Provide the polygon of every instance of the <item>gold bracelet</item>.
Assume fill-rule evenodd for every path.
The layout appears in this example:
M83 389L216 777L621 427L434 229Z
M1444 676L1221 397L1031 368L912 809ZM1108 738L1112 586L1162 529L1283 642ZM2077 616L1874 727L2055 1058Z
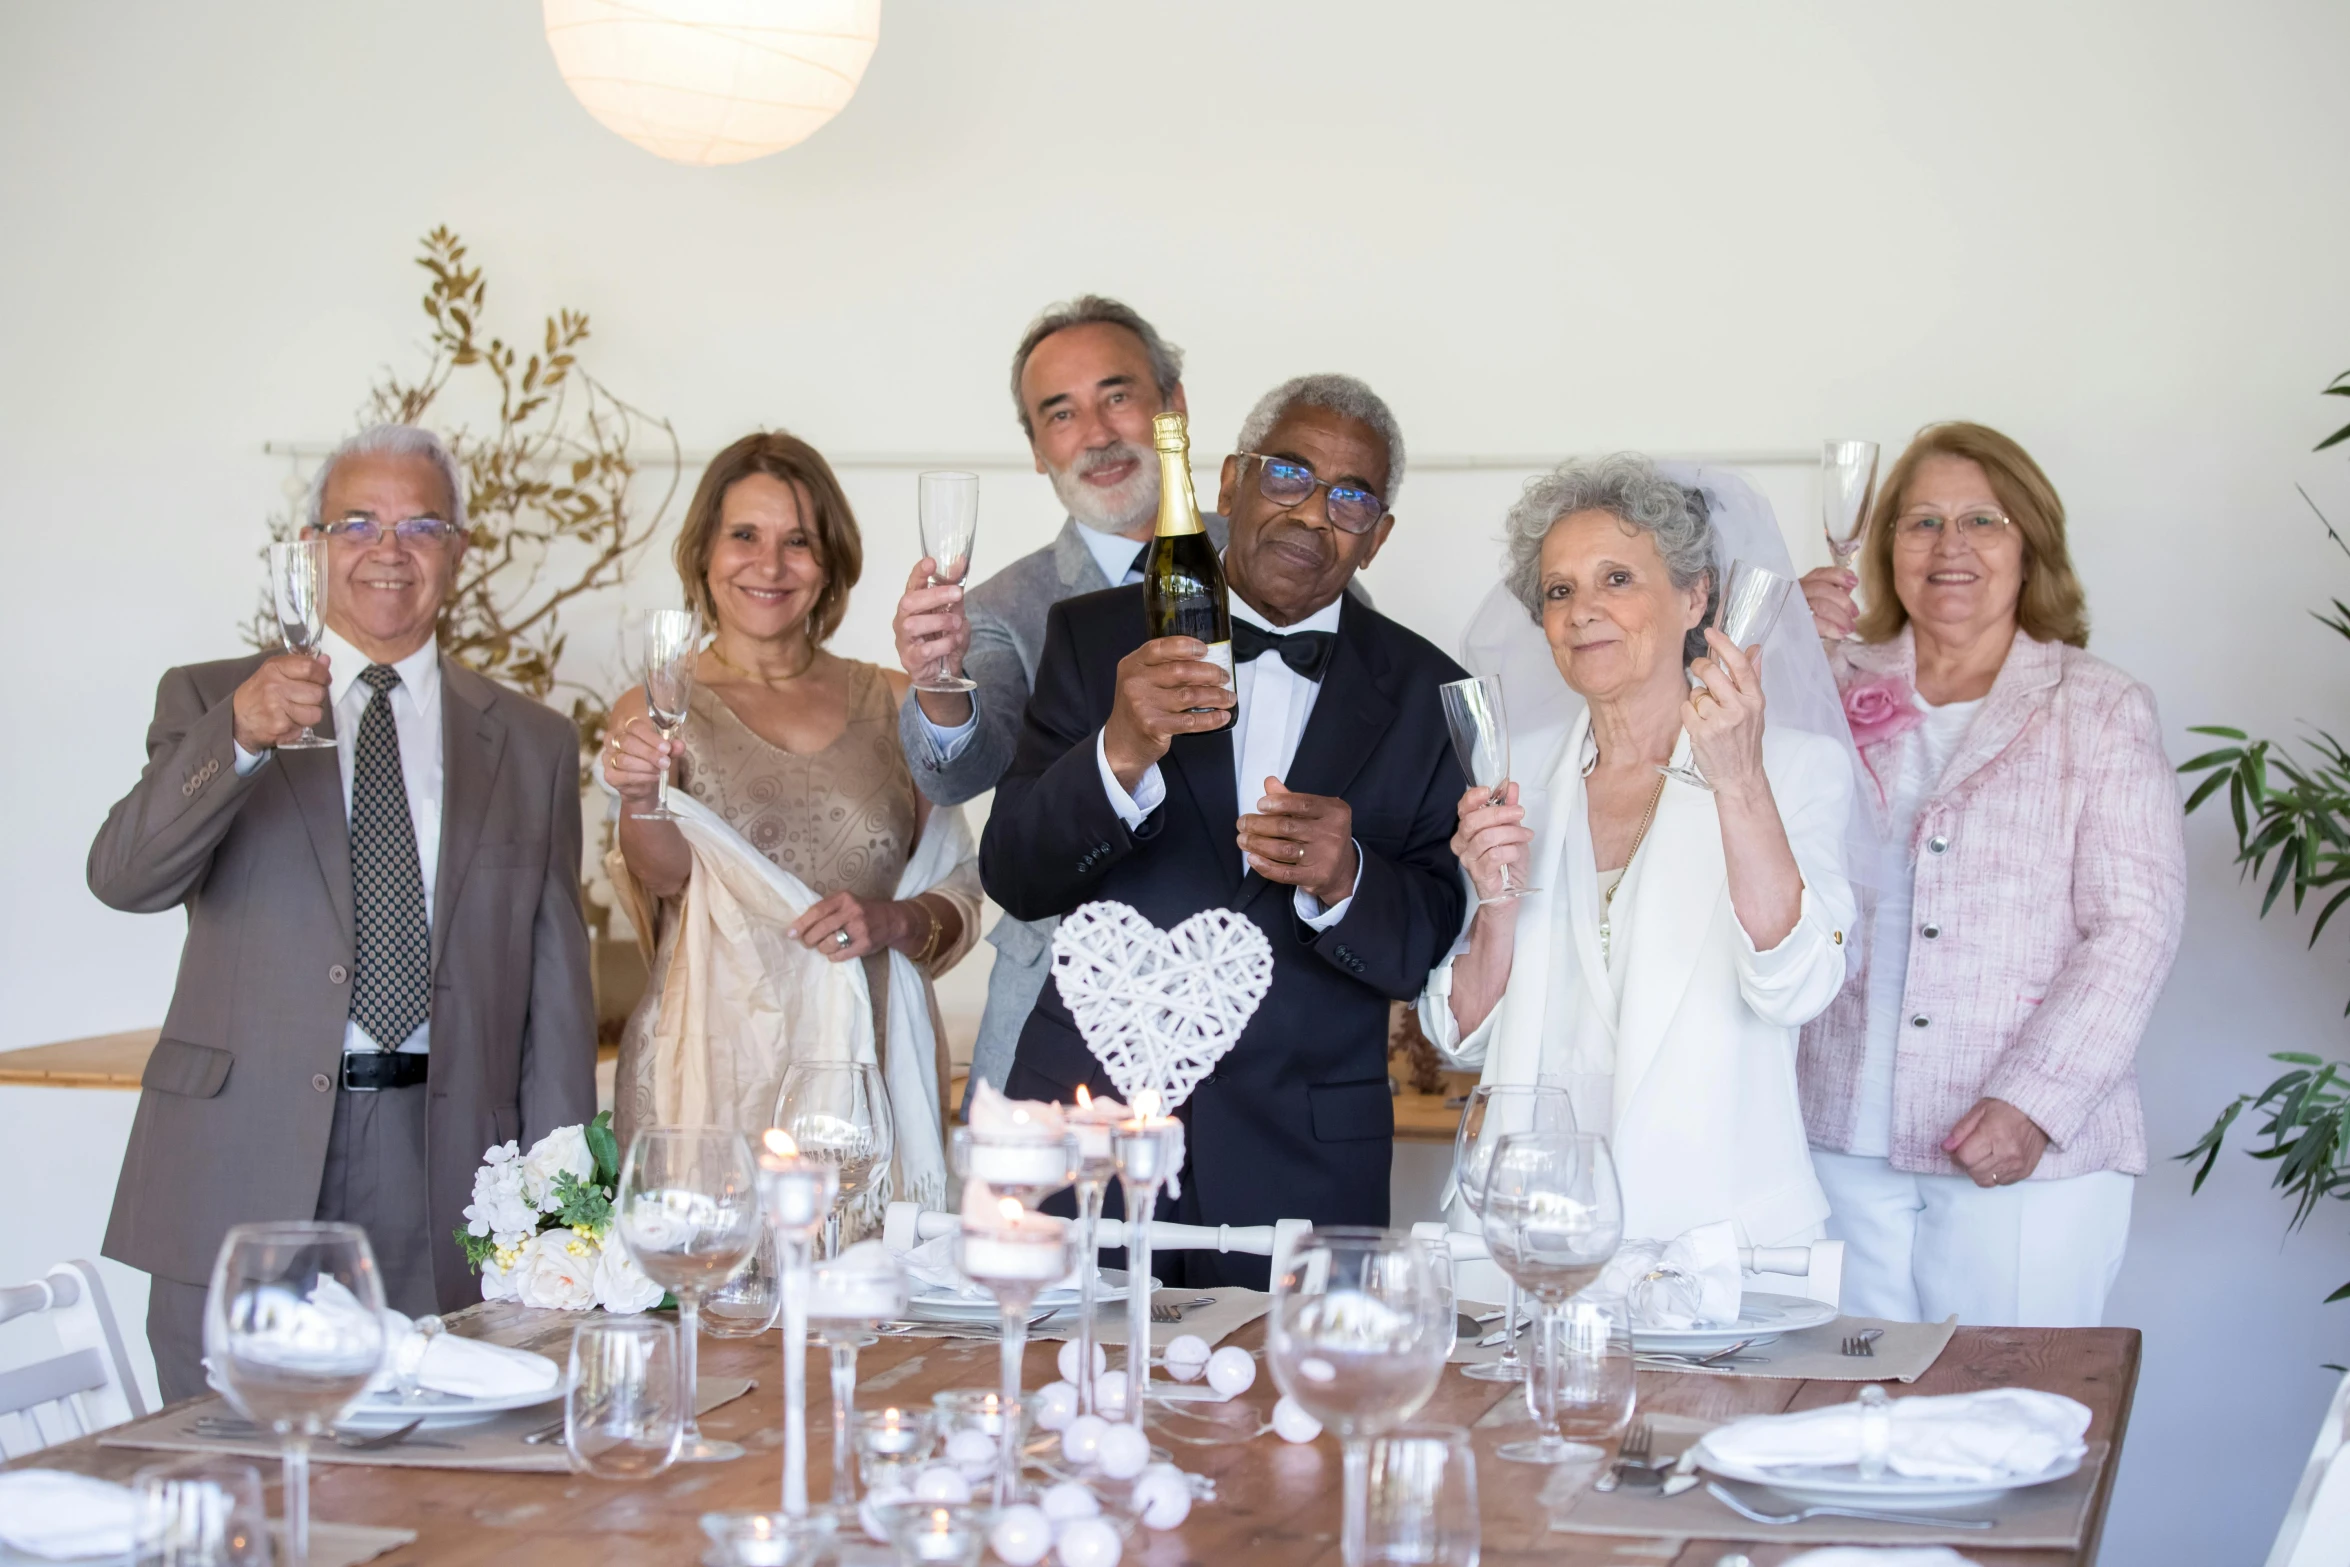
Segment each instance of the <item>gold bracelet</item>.
M912 962L918 967L924 967L930 962L939 947L943 931L943 920L931 906L918 898L912 901L925 912L929 920L929 930L925 941L919 951L911 955Z

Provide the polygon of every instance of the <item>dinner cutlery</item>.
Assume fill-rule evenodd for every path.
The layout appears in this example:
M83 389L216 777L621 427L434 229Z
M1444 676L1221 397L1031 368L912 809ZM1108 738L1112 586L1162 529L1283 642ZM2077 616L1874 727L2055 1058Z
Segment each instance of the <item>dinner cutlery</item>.
M1910 1524L1928 1528L1951 1527L1966 1529L1990 1529L1996 1527L1996 1520L1961 1518L1938 1512L1927 1514L1903 1513L1821 1505L1805 1506L1794 1512L1782 1514L1767 1513L1743 1501L1718 1482L1706 1481L1708 1493L1741 1516L1753 1522L1776 1525L1796 1523L1823 1516L1841 1517L1869 1521Z
M1203 1296L1188 1301L1176 1302L1151 1302L1150 1317L1154 1323L1181 1323L1189 1310L1215 1304L1217 1298L1210 1296Z
M1757 1340L1748 1338L1711 1352L1702 1354L1653 1349L1636 1349L1636 1359L1671 1366L1703 1367L1721 1364L1746 1363L1767 1363L1768 1356L1744 1356L1740 1352L1752 1346Z
M1882 1336L1882 1329L1871 1328L1842 1339L1841 1354L1848 1357L1873 1357L1875 1353L1873 1346L1875 1340Z
M1594 1490L1603 1493L1613 1492L1627 1476L1627 1470L1635 1467L1661 1481L1661 1475L1650 1461L1653 1450L1653 1433L1651 1423L1643 1419L1632 1426L1620 1443L1616 1459L1594 1484Z
M370 1451L384 1449L400 1444L448 1448L458 1445L450 1442L413 1436L424 1423L420 1418L390 1431L375 1433L352 1430L337 1430L330 1434L337 1447L347 1451ZM191 1428L196 1435L236 1439L262 1437L265 1433L253 1422L230 1417L201 1416L194 1421Z

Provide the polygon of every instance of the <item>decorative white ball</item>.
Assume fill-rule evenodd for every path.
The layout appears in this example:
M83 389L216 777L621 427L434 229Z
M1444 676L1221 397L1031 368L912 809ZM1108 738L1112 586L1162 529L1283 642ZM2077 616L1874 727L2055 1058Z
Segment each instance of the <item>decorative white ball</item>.
M1061 1435L1061 1449L1064 1460L1073 1465L1086 1466L1096 1462L1099 1441L1110 1424L1098 1415L1080 1415L1073 1418Z
M1115 1567L1122 1553L1122 1543L1118 1531L1108 1522L1097 1517L1072 1519L1060 1527L1056 1541L1056 1551L1062 1567Z
M1043 1560L1053 1547L1054 1525L1041 1508L1031 1504L1015 1504L999 1513L990 1532L990 1544L998 1557L1013 1567L1032 1567Z
M1078 1388L1065 1381L1047 1383L1038 1393L1038 1404L1034 1419L1039 1428L1051 1431L1062 1431L1077 1417L1079 1405Z
M1277 1401L1272 1414L1272 1423L1275 1433L1287 1442L1302 1444L1314 1441L1322 1431L1322 1424L1286 1395Z
M1057 1357L1057 1366L1062 1379L1073 1384L1080 1380L1078 1373L1080 1345L1076 1340L1070 1340L1062 1344ZM1107 1368L1108 1360L1105 1349L1097 1342L1093 1347L1093 1371L1097 1376Z
M1196 1381L1201 1377L1211 1358L1210 1349L1205 1340L1196 1335L1187 1334L1176 1337L1167 1344L1162 1357L1164 1369L1171 1378L1183 1382Z
M1191 1510L1193 1499L1187 1477L1171 1464L1160 1463L1149 1466L1137 1480L1129 1497L1146 1528L1164 1530L1179 1527Z
M875 1543L889 1544L889 1535L875 1509L897 1501L912 1499L914 1493L903 1485L890 1484L870 1490L859 1505L859 1520L865 1532Z
M1058 1524L1072 1520L1095 1517L1100 1511L1099 1501L1088 1488L1079 1482L1063 1480L1048 1488L1041 1498L1041 1507L1047 1518Z
M1096 1461L1103 1472L1113 1479L1130 1479L1140 1474L1150 1461L1150 1444L1144 1433L1131 1424L1122 1423L1109 1427L1101 1436L1097 1445Z
M1248 1352L1232 1345L1216 1350L1207 1363L1207 1381L1215 1391L1227 1397L1235 1396L1253 1385L1257 1372L1255 1360Z
M942 1456L967 1478L983 1477L992 1472L998 1461L998 1444L996 1439L977 1429L967 1428L953 1432L945 1446Z
M926 1502L953 1504L967 1503L972 1495L970 1483L958 1469L944 1465L930 1465L917 1476L913 1489L915 1499Z
M1102 1414L1114 1418L1125 1414L1127 1406L1127 1377L1123 1371L1108 1371L1096 1378L1096 1407Z

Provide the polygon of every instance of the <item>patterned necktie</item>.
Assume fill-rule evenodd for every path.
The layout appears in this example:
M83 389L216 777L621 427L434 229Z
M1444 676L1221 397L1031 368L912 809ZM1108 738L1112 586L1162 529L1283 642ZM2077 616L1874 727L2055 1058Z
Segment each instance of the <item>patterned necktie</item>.
M350 843L356 942L350 1016L383 1050L394 1050L427 1020L430 988L429 938L417 845L405 784L390 691L402 682L395 668L373 663L358 678L374 690L358 724L351 806Z

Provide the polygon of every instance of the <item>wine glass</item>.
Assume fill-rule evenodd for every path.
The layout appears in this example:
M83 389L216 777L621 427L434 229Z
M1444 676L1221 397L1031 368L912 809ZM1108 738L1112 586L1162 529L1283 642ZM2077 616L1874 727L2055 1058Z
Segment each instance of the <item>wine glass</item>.
M975 473L930 470L919 475L919 516L924 552L933 562L930 585L961 583L967 578L978 504L979 479ZM959 672L949 670L943 655L913 682L916 690L940 693L969 692L977 685Z
M365 1231L350 1224L303 1221L236 1225L226 1233L214 1268L205 1307L206 1358L229 1401L251 1421L279 1436L283 1453L285 1534L289 1567L307 1567L309 1547L308 1463L311 1440L325 1432L360 1398L382 1363L385 1345L382 1287Z
M663 740L674 739L686 722L695 682L695 666L703 637L697 614L686 610L660 610L647 613L642 633L642 656L648 720ZM670 766L665 758L661 774L658 801L654 810L634 813L634 820L678 820L668 807Z
M1769 569L1743 560L1733 560L1726 571L1714 622L1724 636L1743 650L1766 640L1797 586L1792 580ZM1711 787L1693 761L1687 767L1660 765L1659 771L1669 777L1710 792ZM1692 672L1688 678L1692 690L1703 690L1703 682Z
M321 538L303 538L269 544L269 564L273 613L286 651L317 657L317 646L324 630L329 579L328 542ZM335 740L317 735L307 724L299 736L278 743L280 749L332 748Z
M1880 456L1877 442L1833 439L1823 442L1821 465L1822 511L1826 539L1836 567L1849 569L1863 542ZM1859 641L1858 632L1847 633L1845 640Z
M1484 1188L1493 1156L1505 1136L1518 1131L1572 1132L1577 1129L1571 1103L1565 1087L1544 1083L1531 1085L1479 1084L1470 1094L1456 1131L1452 1179L1466 1210L1482 1224ZM1463 1367L1463 1375L1476 1380L1517 1382L1525 1370L1517 1348L1518 1321L1521 1305L1517 1281L1509 1279L1505 1315L1505 1348L1498 1360Z
M834 1207L825 1222L821 1261L840 1255L841 1215L889 1169L894 1150L894 1125L886 1086L878 1065L852 1062L801 1062L786 1069L771 1121L794 1139L800 1157L832 1164L838 1172L839 1188Z
M1482 1218L1490 1256L1537 1302L1536 1353L1552 1357L1574 1342L1555 1325L1570 1297L1596 1280L1623 1241L1623 1203L1607 1139L1591 1133L1528 1131L1505 1136L1493 1156L1486 1182ZM1502 1459L1555 1464L1586 1452L1551 1428L1534 1441L1504 1444L1496 1451ZM1558 1379L1580 1374L1576 1368L1554 1362L1535 1369L1532 1377Z
M1280 1390L1339 1438L1344 1456L1342 1554L1346 1567L1364 1567L1367 1543L1370 1445L1373 1439L1412 1418L1433 1393L1443 1370L1445 1338L1437 1295L1423 1250L1406 1232L1339 1227L1316 1230L1299 1241L1275 1274L1266 1337L1267 1361Z
M699 1308L702 1294L731 1277L754 1253L762 1223L753 1157L742 1135L722 1127L650 1127L635 1134L622 1165L615 1206L616 1227L627 1252L647 1277L676 1294L679 1303L680 1371L685 1410L679 1462L721 1461L742 1456L741 1445L702 1437L693 1407L698 1383Z
M1509 741L1500 676L1489 675L1444 683L1439 689L1454 748L1471 783L1488 790L1488 804L1502 804L1510 772ZM1540 890L1521 883L1515 868L1503 866L1503 888L1479 903L1503 902Z

